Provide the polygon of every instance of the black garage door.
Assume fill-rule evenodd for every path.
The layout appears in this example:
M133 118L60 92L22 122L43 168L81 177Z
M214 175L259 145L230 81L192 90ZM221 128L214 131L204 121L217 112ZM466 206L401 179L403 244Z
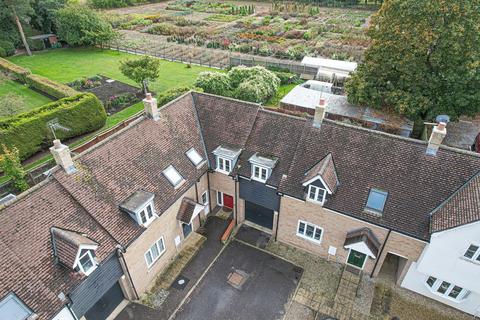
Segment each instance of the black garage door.
M272 229L273 225L273 221L274 211L259 205L255 204L251 202L245 201L245 216L246 220L250 221L263 227L270 229Z
M117 282L97 301L93 307L89 309L85 315L86 320L102 320L106 319L121 302L125 298L121 290L120 286Z

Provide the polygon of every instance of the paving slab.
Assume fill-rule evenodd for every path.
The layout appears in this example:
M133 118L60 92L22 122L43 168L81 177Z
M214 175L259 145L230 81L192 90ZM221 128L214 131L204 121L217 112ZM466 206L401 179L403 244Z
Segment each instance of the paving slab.
M247 225L243 224L236 233L235 238L257 247L264 249L267 245L271 237L271 235Z

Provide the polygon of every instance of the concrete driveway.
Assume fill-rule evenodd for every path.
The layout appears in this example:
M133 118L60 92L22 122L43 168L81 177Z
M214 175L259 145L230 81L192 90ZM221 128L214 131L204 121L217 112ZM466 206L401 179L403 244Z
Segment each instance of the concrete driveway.
M289 302L297 286L303 270L290 263L257 249L234 240L229 244L174 316L174 319L180 320L195 319L224 320L281 319L284 315Z

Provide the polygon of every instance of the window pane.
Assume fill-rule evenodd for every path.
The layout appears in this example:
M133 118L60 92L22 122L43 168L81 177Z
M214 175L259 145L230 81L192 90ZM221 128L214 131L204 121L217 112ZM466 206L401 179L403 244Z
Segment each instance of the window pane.
M457 286L454 286L450 293L449 292L449 297L455 298L456 299L458 297L462 290L462 288Z
M440 286L437 291L442 294L445 294L446 290L447 291L451 284L447 282L443 281L441 285Z
M256 166L254 166L254 177L259 178L260 176L260 168Z
M432 287L435 283L437 279L434 277L430 276L427 280L426 282L429 287Z
M369 195L366 206L367 208L372 209L376 211L383 212L384 207L387 195L387 193L376 189L371 189Z
M465 252L464 256L470 259L473 257L479 248L479 247L474 245L470 245L466 252Z
M162 252L165 250L164 245L163 239L162 239L157 242L157 243L161 253Z
M152 252L148 251L147 252L145 255L148 265L151 265L153 263L153 259L151 255L151 253Z
M93 266L93 262L90 258L89 254L88 253L86 254L80 258L80 264L81 264L84 271L84 272L88 272Z
M309 238L313 238L314 234L314 230L315 228L313 226L309 225L307 225L306 230L306 236L311 237Z
M148 219L151 219L153 217L153 213L151 205L149 205L146 207L148 215Z
M309 191L309 199L314 200L315 200L315 196L317 188L313 186L310 186Z
M145 210L142 210L140 213L141 222L142 224L146 223L147 219L146 220Z
M156 244L154 244L151 248L152 258L155 260L159 255L159 253L158 248Z
M268 170L264 169L262 171L262 178L261 176L262 180L266 180L267 178L267 171Z
M223 160L222 158L218 158L218 169L223 170L224 168Z
M315 230L315 240L320 240L321 234L321 229L317 228Z
M305 225L302 221L301 223L300 221L298 229L298 233L303 235L305 232Z
M318 192L317 196L316 201L321 202L323 202L323 198L326 191L323 189L319 188L318 191Z
M230 172L231 163L230 160L225 160L225 171Z
M207 202L207 193L206 192L202 194L202 204L206 204Z

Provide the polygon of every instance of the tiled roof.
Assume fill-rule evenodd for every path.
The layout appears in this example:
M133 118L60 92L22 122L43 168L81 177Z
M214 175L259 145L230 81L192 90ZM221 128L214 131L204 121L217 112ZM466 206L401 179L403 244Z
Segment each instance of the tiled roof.
M179 220L185 223L189 224L191 221L197 203L191 199L186 197L185 196L182 200L179 210L177 214L177 220Z
M193 165L185 153L193 147L205 156L191 95L189 94L160 109L160 120L143 119L121 131L102 144L97 146L76 158L78 173L68 175L62 170L55 172L54 176L75 198L87 210L125 247L143 232L144 228L135 223L131 217L120 210L119 206L135 192L140 189L155 195L154 202L156 212L160 214L173 204L207 169L206 164L198 168ZM172 164L187 182L180 187L175 189L161 171Z
M365 227L348 232L343 246L347 246L356 243L360 242L364 242L373 254L377 257L381 245L378 239L373 233L371 229Z
M98 243L89 238L85 235L80 233L55 227L51 227L52 241L54 254L58 259L61 263L70 268L73 268L78 251L81 245L93 245L98 246Z
M307 172L304 179L301 183L305 183L318 176L320 176L332 193L335 192L339 183L335 167L331 153L330 153L321 160L312 168Z
M480 221L480 171L476 175L463 186L437 209L432 212L430 228L432 233L437 232L471 223L473 222Z
M12 291L36 313L43 319L50 319L63 305L58 296L62 292L66 295L84 278L78 273L56 263L53 253L51 227L55 226L66 230L75 230L81 233L87 234L97 241L99 246L95 253L100 262L109 256L115 249L116 243L69 195L55 180L50 180L20 199L0 211L0 244L2 255L0 266L0 298Z
M295 156L286 178L282 179L279 191L302 200L305 190L301 187L305 172L331 152L334 161L339 183L338 191L328 199L324 207L425 240L429 238L429 213L446 199L480 169L480 157L471 153L459 152L441 147L436 157L426 156L426 143L347 125L325 120L320 129L314 128L310 120L306 122L302 137L299 141ZM389 193L382 216L376 215L364 211L370 188L378 188Z

